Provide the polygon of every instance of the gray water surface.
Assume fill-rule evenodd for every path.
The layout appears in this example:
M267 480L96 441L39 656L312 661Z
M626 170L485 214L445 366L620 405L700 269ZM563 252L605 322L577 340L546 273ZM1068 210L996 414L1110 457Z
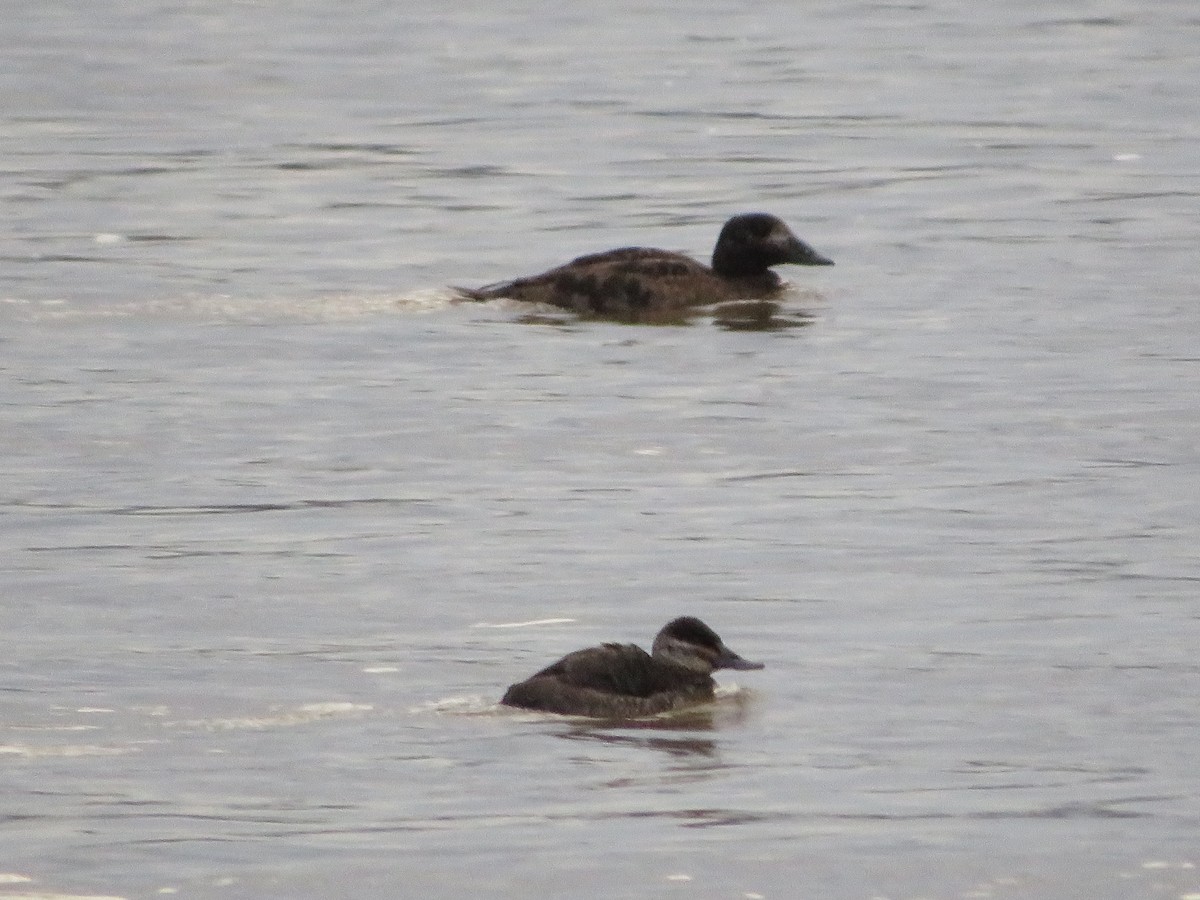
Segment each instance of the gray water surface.
M9 225L0 236L0 786L0 897L1174 898L1199 898L1200 490L1200 203L1200 17L1192 2L762 4L468 4L430 13L395 4L103 3L34 5L0 21L0 190ZM455 304L448 288L531 273L587 251L640 243L706 256L725 217L755 208L777 213L837 266L785 272L796 287L765 329L700 318L685 327L639 327L534 316L512 304ZM698 614L764 671L724 674L714 708L668 722L591 724L497 708L502 689L568 651L608 639L647 645L664 621Z

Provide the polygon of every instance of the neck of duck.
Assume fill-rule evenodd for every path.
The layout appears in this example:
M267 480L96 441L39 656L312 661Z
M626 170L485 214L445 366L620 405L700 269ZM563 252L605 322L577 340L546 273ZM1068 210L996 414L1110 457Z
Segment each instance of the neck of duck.
M711 268L718 275L728 278L750 278L761 277L769 273L768 265L756 254L748 253L742 248L733 248L726 246L718 245L714 250Z
M653 650L654 657L697 673L708 675L713 672L713 666L711 661L702 649L695 646L674 641L663 641L656 645Z

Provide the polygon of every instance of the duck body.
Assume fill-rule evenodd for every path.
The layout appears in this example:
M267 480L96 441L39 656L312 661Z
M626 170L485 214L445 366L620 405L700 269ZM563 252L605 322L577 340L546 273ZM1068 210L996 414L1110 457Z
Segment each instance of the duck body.
M529 678L509 687L500 703L505 705L570 715L603 718L641 718L707 702L713 699L715 684L711 674L717 668L760 669L764 665L746 660L727 648L713 630L695 617L681 617L667 624L656 637L651 654L632 644L607 643L571 653Z
M547 304L571 310L582 316L636 322L667 320L698 306L740 300L769 299L779 294L785 284L770 267L781 264L832 265L831 261L797 238L782 220L761 212L733 216L721 230L710 267L682 254L651 248L629 247L583 256L541 274L459 292L466 298L479 301L503 298Z

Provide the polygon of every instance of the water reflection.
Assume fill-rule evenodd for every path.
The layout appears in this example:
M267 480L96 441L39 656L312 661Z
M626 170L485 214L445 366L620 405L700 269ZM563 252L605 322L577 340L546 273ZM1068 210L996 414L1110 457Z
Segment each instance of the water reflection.
M567 313L555 313L539 311L518 315L515 321L521 324L551 326L569 330L570 326L579 324L581 318Z
M714 323L725 330L734 331L777 331L806 326L816 321L815 314L802 311L789 311L785 314L781 314L781 304L775 301L766 300L728 302L717 307L713 315Z
M781 302L770 300L752 300L724 303L716 306L664 311L656 315L640 317L637 321L627 321L610 317L597 317L597 321L646 326L687 326L708 318L720 328L731 331L778 331L807 326L817 321L817 316L810 311L791 309L785 310ZM517 316L516 321L522 324L550 326L564 328L591 320L593 318L560 311L538 310Z
M715 758L718 750L717 740L704 734L744 725L748 719L753 700L753 691L739 689L714 703L648 719L573 721L570 728L558 735L567 740L596 742L612 746L637 747L660 751L677 758L690 757Z
M666 737L656 733L646 734L627 734L622 731L649 731L647 725L631 725L623 725L620 730L601 727L575 727L559 735L568 740L600 743L611 746L636 747L659 751L676 758L689 758L698 757L710 759L717 755L717 745L713 739L690 734L678 737ZM702 730L705 725L694 726L695 730Z

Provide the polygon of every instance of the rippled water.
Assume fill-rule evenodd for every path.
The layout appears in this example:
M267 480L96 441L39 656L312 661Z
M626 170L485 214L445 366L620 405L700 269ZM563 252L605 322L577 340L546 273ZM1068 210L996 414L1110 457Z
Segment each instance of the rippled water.
M4 648L0 702L0 896L393 897L1200 897L1197 848L1200 424L1196 242L1200 236L1200 15L1189 2L1049 4L630 4L593 8L493 2L416 15L399 4L109 3L35 5L0 22L0 186L10 225L0 237L0 562ZM752 208L778 213L837 267L786 272L798 285L774 329L701 319L685 327L638 327L534 317L510 304L453 304L448 289L537 271L581 252L644 243L706 256L725 217ZM497 709L502 689L569 650L604 640L648 642L669 617L699 614L764 671L723 675L720 702L697 716L614 728Z

